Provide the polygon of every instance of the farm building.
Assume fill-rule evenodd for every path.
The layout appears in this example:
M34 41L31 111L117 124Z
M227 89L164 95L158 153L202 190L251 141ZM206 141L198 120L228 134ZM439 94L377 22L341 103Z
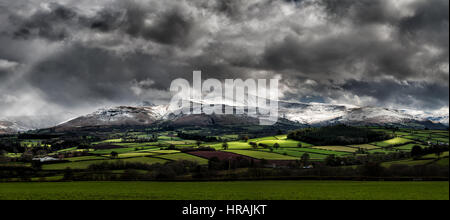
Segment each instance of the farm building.
M42 158L33 158L33 161L40 161L42 163L56 161L60 160L52 157L44 157Z

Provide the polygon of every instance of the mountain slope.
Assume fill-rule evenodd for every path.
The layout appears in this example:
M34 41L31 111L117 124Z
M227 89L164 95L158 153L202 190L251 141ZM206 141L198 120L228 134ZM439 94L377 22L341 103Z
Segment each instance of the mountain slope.
M438 129L446 129L444 125L434 122L423 116L409 114L408 112L401 110L390 109L375 107L361 107L345 105L335 105L316 103L310 103L288 102L283 101L279 103L279 111L280 121L303 124L313 126L324 126L334 124L345 124L361 126L369 125L374 126L391 126ZM100 126L115 126L119 125L132 126L152 125L156 123L166 123L175 126L198 126L221 125L258 125L260 120L244 115L208 115L202 114L198 115L177 113L170 109L168 105L161 105L159 106L151 106L135 107L123 106L115 108L103 109L88 115L77 118L57 126L61 130L69 130L73 128Z
M438 121L433 121L428 118L421 115L414 115L402 110L391 109L376 107L361 107L345 105L333 105L316 103L314 104L307 104L303 103L291 104L284 103L280 105L280 111L286 119L314 126L324 126L334 124L347 124L357 126L393 126L419 128L444 129L447 127Z
M124 125L129 126L144 125L148 125L152 124L158 120L163 116L162 113L165 113L161 106L157 107L140 107L120 106L120 107L105 109L101 109L91 114L73 119L63 123L62 123L55 127L60 130L65 130L73 128L87 127L100 126L113 126Z
M30 130L31 129L21 126L18 124L17 123L3 120L4 121L0 121L0 135L3 134L11 134L24 131Z

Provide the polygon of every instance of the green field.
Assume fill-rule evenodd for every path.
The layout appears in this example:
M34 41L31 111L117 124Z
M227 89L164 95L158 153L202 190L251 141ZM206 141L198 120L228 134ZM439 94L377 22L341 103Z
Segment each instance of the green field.
M304 153L309 153L311 160L324 161L328 155L334 155L338 157L343 157L364 155L366 152L357 152L362 154L355 155L358 149L362 149L371 154L380 153L388 154L399 152L410 152L415 145L419 145L423 148L427 148L429 139L434 142L441 141L448 142L448 131L421 130L401 129L395 132L396 138L379 142L367 144L344 146L314 146L310 144L294 140L288 139L288 135L284 134L273 136L263 136L251 139L247 141L239 141L243 136L231 133L227 135L215 136L218 134L210 134L220 139L210 142L202 142L201 147L211 147L219 151L223 151L222 140L232 140L228 142L228 151L257 159L276 160L299 160ZM176 136L176 132L161 132L153 134L158 136L158 142L146 142L153 140L143 138L142 143L125 143L121 141L129 140L138 137L147 138L153 136L146 132L115 132L98 140L105 140L91 143L94 145L91 149L79 149L75 146L62 150L56 150L49 153L49 156L57 156L62 153L70 163L52 164L43 165L43 170L60 170L69 167L73 169L85 169L94 163L98 163L106 161L112 161L110 157L111 152L118 152L118 159L131 159L131 161L136 161L150 163L158 162L162 163L175 160L189 160L198 162L203 165L208 163L206 160L186 154L181 154L180 151L189 148L197 148L197 141L180 138ZM15 162L22 154L6 153L7 158L11 159L10 165L20 165L31 166L31 162L22 164ZM400 161L387 163L398 164L420 164L424 161L407 160L403 159ZM40 143L44 140L36 140L32 139L20 142L25 145L31 145ZM94 150L96 144L112 145L111 149L102 149ZM373 127L372 130L393 134L393 130ZM256 150L249 144L251 142L268 145L266 146L259 146ZM435 164L446 164L446 161L437 161L437 158L425 158L423 159L436 160ZM281 147L277 149L266 149L273 146L277 143ZM163 150L169 148L170 144L178 150ZM72 157L78 155L88 155L80 157ZM83 154L73 154L76 152L83 152ZM195 133L195 130L186 131Z
M406 160L401 160L397 161L389 162L382 163L382 166L385 167L391 167L393 165L401 165L414 166L425 165L433 162L433 160L418 160L408 159Z
M319 149L333 151L342 152L353 153L359 150L356 148L349 147L343 146L320 146L318 147L314 147L314 149Z
M367 144L364 144L360 145L353 145L349 147L360 148L366 150L372 150L381 148L373 145Z
M393 165L404 165L413 166L422 165L433 164L445 166L448 166L448 162L449 152L445 152L439 157L439 159L437 155L433 154L426 155L417 160L411 159L397 161L389 162L382 163L382 166L387 167L389 167Z
M289 149L289 150L302 152L309 153L317 154L330 155L342 156L349 155L349 153L347 152L339 152L335 151L327 150L312 148L296 148L294 149Z
M311 160L324 160L327 156L328 155L321 154L309 153L295 150L287 149L280 149L278 150L274 150L274 153L276 153L289 156L298 158L299 160L305 153L309 154ZM262 150L268 152L271 150L267 149Z
M373 143L371 144L373 145L381 147L389 147L395 145L402 144L406 144L414 141L408 139L402 138L395 138L393 139L384 141Z
M62 163L43 165L42 169L45 170L63 170L69 167L69 168L74 169L87 169L90 165L105 162L123 161L124 162L137 162L149 164L160 163L165 163L168 161L163 159L148 157L137 157L135 158L118 159L114 160L91 160L75 162L63 163Z
M121 146L129 148L146 148L148 149L153 148L157 148L159 143L157 142L148 142L144 143L118 143L114 145Z
M256 143L261 144L265 144L272 147L277 143L278 143L281 148L294 148L298 147L299 143L303 144L302 145L302 147L310 147L313 145L293 140L265 140L263 141L259 141Z
M72 162L86 161L95 160L106 160L110 158L99 156L81 156L83 157L78 157L66 158L64 159Z
M246 150L227 150L227 152L229 152L238 154L250 157L257 159L276 160L297 160L300 158L293 157L275 153L266 152L262 151Z
M442 166L449 166L449 158L445 158L440 160L439 160L436 162L434 164Z
M0 183L0 200L109 200L113 199L128 200L449 200L449 182L374 182L332 181L257 181L251 182L246 182L65 182L43 183Z
M421 158L428 159L438 159L438 156L435 154L428 154L430 155L426 155ZM449 157L449 152L443 152L440 156L440 158L447 157Z
M231 149L237 149L235 150L242 149L250 149L252 148L250 144L249 143L251 142L228 142L228 148ZM216 149L216 150L220 150L223 149L223 143L216 143L218 144L208 145L209 146Z
M206 159L191 155L184 153L177 153L175 154L170 154L159 156L157 157L160 158L161 158L174 161L184 160L197 162L197 163L201 165L205 165L208 164L208 160Z
M406 151L411 151L413 147L417 145L423 148L426 148L426 146L418 144L409 144L401 146L394 148L396 149Z

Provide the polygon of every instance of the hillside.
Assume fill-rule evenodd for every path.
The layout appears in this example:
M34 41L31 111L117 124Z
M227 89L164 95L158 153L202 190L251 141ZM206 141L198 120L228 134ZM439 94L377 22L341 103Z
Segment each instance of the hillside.
M315 103L279 102L279 111L280 121L291 123L295 123L307 126L326 126L336 124L345 124L357 126L391 126L417 128L446 129L447 127L440 123L432 121L425 117L412 115L400 110L390 109L375 107L361 107L342 105L334 105ZM100 110L88 115L79 117L59 125L56 128L60 130L67 130L73 128L103 126L114 126L123 125L127 126L140 125L152 125L156 123L166 123L175 126L196 126L219 125L259 125L258 119L243 115L211 115L175 114L175 110L171 110L168 105L161 105L159 106L150 106L138 107L124 106Z

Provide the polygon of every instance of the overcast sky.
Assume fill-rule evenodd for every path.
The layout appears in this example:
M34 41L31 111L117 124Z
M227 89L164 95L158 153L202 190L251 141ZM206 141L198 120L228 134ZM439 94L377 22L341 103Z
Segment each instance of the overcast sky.
M449 108L449 0L443 0L181 0L14 0L0 0L0 117L27 115L84 114L101 107L139 103L145 101L160 103L172 97L168 90L172 80L180 77L191 79L193 70L203 70L203 78L280 78L282 99L299 101L378 106L433 111Z

